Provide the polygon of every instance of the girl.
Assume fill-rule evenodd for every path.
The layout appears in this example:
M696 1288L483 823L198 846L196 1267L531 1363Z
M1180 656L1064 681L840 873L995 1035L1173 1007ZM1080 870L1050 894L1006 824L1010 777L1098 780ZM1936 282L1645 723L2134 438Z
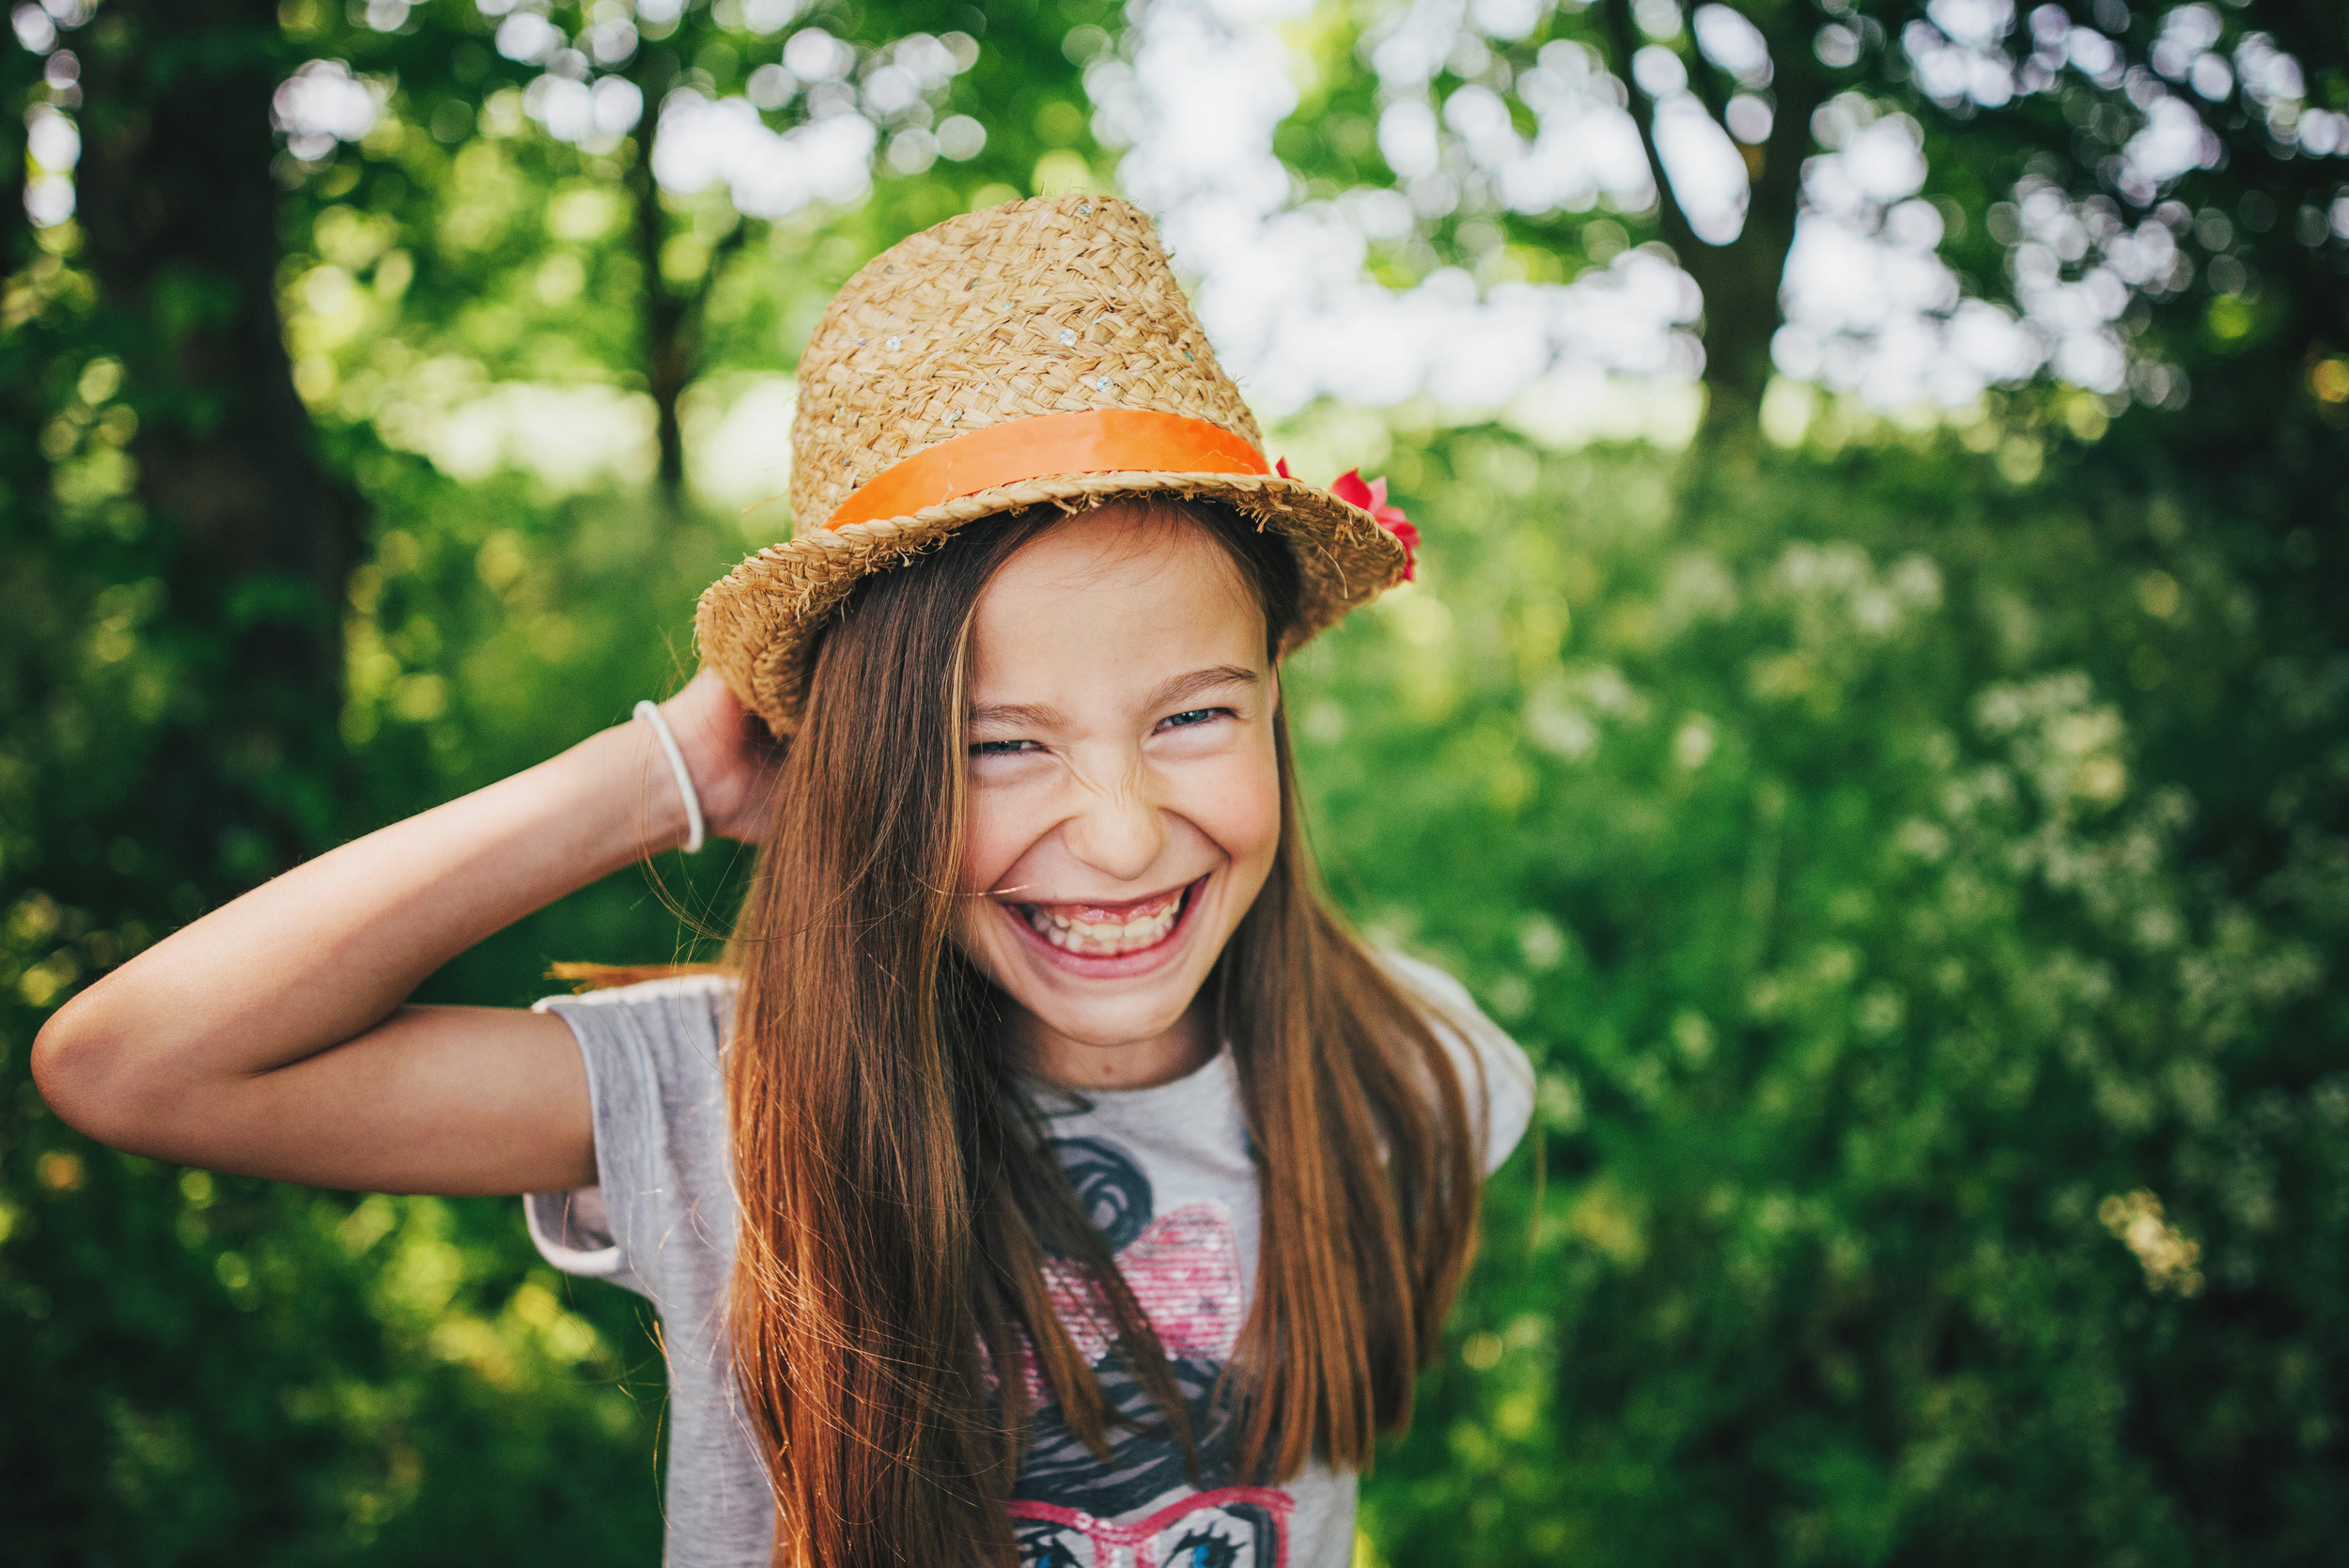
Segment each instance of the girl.
M677 1564L1339 1568L1352 1559L1354 1481L1380 1434L1400 1430L1471 1251L1481 1180L1516 1143L1531 1109L1527 1062L1439 971L1358 944L1321 900L1301 835L1281 696L1281 657L1409 569L1401 518L1350 474L1334 494L1266 469L1252 421L1215 362L1141 213L1078 195L957 218L879 256L833 302L801 364L792 500L801 536L755 555L705 595L696 624L705 670L676 697L527 772L327 854L187 927L86 990L43 1030L34 1069L56 1110L91 1136L154 1157L337 1188L524 1195L532 1236L554 1265L639 1290L659 1309L671 1373L667 1560ZM648 851L698 846L707 830L761 846L726 966L507 1010L403 1006L423 977L482 936Z

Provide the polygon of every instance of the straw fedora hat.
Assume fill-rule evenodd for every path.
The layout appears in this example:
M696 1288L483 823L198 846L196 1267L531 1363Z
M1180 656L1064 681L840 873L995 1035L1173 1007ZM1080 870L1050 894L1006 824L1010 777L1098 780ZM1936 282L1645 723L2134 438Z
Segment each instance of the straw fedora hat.
M796 537L755 552L702 595L694 626L700 657L780 737L797 730L814 651L827 620L861 578L910 562L957 529L995 515L1049 504L1075 512L1120 496L1172 495L1221 504L1281 534L1296 552L1303 583L1299 644L1406 575L1408 551L1374 513L1268 465L1254 420L1217 362L1143 212L1112 197L1075 194L1027 200L950 220L885 250L846 284L824 314L800 364L789 498Z

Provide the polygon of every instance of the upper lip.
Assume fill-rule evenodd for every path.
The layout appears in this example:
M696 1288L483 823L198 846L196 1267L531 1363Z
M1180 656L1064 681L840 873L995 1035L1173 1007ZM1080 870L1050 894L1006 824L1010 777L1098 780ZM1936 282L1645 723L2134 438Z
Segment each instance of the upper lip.
M1022 906L1051 908L1078 907L1109 910L1122 909L1156 903L1183 893L1199 881L1204 880L1204 876L1147 894L1109 897L1069 896L1050 898L1023 896L1025 890L1009 890L989 895L1003 902Z

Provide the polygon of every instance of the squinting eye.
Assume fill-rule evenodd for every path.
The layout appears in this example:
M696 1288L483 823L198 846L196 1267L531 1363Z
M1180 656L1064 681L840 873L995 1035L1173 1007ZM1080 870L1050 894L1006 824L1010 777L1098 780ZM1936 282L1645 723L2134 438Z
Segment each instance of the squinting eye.
M1231 710L1227 708L1214 707L1185 711L1172 715L1160 722L1163 728L1178 728L1192 727L1221 716L1227 716Z
M972 743L970 748L970 754L974 757L1013 755L1021 754L1022 749L1031 746L1033 742L1023 739L985 741Z

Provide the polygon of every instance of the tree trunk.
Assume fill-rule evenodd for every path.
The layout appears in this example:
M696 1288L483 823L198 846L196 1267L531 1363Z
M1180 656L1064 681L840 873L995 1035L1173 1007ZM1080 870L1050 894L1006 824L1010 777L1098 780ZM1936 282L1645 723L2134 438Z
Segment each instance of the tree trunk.
M653 132L648 124L640 134L640 154L630 170L639 258L644 276L643 318L646 384L655 404L658 454L656 483L661 500L673 509L682 494L684 458L678 404L692 373L692 349L687 339L688 303L670 288L662 275L661 256L667 235L666 218L650 168Z
M79 196L86 261L124 365L125 396L140 418L132 450L183 681L155 764L150 832L186 834L183 852L217 840L219 869L230 884L256 879L303 857L334 830L345 592L361 548L360 505L350 489L320 465L307 411L295 391L274 291L281 254L270 104L282 68L275 0L111 0L81 39L86 98Z
M675 82L678 70L677 55L665 50L645 51L630 69L648 108L635 136L636 155L627 176L634 206L634 230L644 280L643 315L646 386L655 402L658 454L657 489L672 514L683 500L685 462L678 402L701 368L702 326L709 293L723 264L741 246L747 236L747 222L740 220L713 248L699 280L687 289L670 284L661 270L661 253L669 235L668 220L652 170L660 99Z
M634 208L634 230L643 282L642 326L647 389L655 403L658 456L656 484L659 497L674 515L683 494L685 460L678 404L697 367L694 300L670 287L661 269L661 253L668 237L668 222L652 171L661 101L679 74L679 56L668 49L646 49L631 62L628 72L644 96L645 115L634 134L634 157L627 175Z
M1659 228L1703 295L1708 435L1751 428L1771 372L1769 346L1781 318L1780 291L1800 207L1800 169L1811 145L1810 122L1828 87L1822 69L1801 45L1773 60L1776 113L1766 146L1746 151L1752 190L1744 227L1729 244L1718 247L1698 239L1673 196L1654 136L1654 107L1629 80L1631 57L1638 46L1629 0L1605 0L1609 35L1658 192ZM1723 93L1701 56L1690 74L1718 118Z

